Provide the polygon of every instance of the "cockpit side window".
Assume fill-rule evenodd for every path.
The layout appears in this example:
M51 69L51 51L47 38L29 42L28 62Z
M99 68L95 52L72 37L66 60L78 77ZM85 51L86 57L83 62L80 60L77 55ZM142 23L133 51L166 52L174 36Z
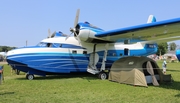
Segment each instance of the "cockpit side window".
M47 43L47 47L51 47L52 45L52 43Z
M46 47L47 44L43 42L39 42L41 43L37 44L37 46L44 47Z
M61 48L62 46L62 44L56 43L52 43L40 42L41 43L37 44L37 46L42 47L48 47L57 48Z

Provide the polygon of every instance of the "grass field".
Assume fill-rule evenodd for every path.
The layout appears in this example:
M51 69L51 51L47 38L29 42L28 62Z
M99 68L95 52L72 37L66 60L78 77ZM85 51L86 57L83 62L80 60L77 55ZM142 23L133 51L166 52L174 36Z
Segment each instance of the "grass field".
M180 63L168 63L167 74L172 74L174 81L172 84L162 84L158 87L152 86L154 85L149 85L148 88L144 87L133 86L124 84L120 84L115 82L111 82L107 80L100 80L95 76L87 73L83 74L64 75L56 76L40 77L36 76L34 80L29 80L25 79L24 72L19 75L11 74L11 69L6 63L4 66L4 81L2 85L0 85L0 103L111 103L167 103L180 103ZM162 61L157 62L161 68Z

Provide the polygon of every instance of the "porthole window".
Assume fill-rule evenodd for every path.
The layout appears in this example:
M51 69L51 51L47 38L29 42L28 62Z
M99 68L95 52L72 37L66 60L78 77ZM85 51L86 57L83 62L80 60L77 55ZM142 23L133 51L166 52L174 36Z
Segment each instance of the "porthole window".
M83 54L87 54L87 51L83 51Z
M75 50L72 51L73 54L77 54L77 51Z

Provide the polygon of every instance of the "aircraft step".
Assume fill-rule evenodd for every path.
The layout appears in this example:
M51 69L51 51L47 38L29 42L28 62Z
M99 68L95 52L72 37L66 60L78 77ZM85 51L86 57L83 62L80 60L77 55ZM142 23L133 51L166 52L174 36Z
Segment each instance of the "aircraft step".
M97 75L100 71L88 68L87 71L88 72L95 75L96 73Z

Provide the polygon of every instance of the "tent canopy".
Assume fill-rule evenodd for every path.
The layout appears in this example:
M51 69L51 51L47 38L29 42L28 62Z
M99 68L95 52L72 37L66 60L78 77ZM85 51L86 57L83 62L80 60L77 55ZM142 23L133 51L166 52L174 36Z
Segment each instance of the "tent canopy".
M142 57L136 56L127 56L129 57L125 57L121 58L113 63L111 69L113 71L118 71L116 70L121 71L123 71L121 70L127 71L131 70L135 68L141 71L143 71L143 68L146 68L146 65L148 61L150 61L153 67L154 68L158 68L159 70L159 67L154 60L150 59L151 58L140 56Z
M134 85L147 86L146 77L144 76L152 76L152 83L157 86L159 85L155 77L155 75L158 75L160 77L160 81L162 76L161 75L162 73L155 61L147 57L141 56L142 57L134 56L127 56L129 57L125 57L121 58L113 63L111 68L110 71L109 76L109 80L121 83L130 84Z

